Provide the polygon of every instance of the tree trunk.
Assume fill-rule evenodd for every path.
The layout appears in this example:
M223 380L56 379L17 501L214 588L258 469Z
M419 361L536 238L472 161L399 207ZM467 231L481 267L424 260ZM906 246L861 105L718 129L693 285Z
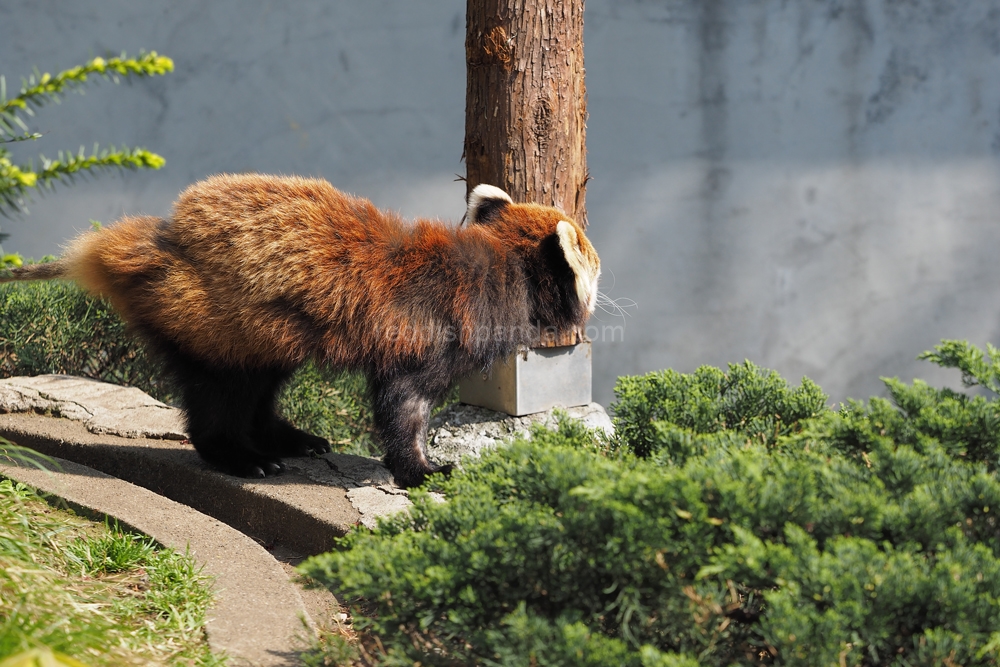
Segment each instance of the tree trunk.
M464 153L467 169L467 191L484 182L504 189L517 202L532 202L559 207L582 226L586 228L585 192L587 177L585 145L586 107L583 54L583 20L584 0L468 0L466 44L467 72L466 121Z

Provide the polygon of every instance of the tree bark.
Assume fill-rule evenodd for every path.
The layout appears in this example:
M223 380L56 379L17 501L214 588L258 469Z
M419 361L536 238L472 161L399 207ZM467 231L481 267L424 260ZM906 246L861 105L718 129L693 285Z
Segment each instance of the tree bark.
M583 20L584 0L468 0L466 43L467 73L466 118L464 153L467 169L467 191L484 182L504 189L517 202L532 202L559 207L584 228L587 224L585 193L587 179L585 139L587 117L583 53Z

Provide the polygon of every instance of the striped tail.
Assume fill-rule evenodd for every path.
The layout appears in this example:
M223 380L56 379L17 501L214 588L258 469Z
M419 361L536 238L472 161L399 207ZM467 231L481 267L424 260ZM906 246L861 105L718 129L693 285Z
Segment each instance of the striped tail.
M0 283L4 282L38 280L44 280L67 277L68 263L63 259L55 261L36 264L31 264L11 269L4 271L0 270Z

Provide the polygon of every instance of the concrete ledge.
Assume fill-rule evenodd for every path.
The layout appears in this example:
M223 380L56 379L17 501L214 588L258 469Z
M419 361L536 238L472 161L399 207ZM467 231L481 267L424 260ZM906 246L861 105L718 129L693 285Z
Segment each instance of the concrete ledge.
M0 380L0 412L32 412L63 417L81 421L91 433L101 434L105 433L130 438L161 438L179 440L185 439L184 422L181 412L154 399L137 388L120 386L73 376L51 374L32 377L16 377Z
M333 453L311 458L285 458L286 474L254 481L228 476L208 467L185 440L181 410L156 401L139 390L61 374L0 379L0 435L47 455L70 460L140 486L209 515L271 547L281 548L304 556L329 551L339 537L358 524L374 527L377 518L409 507L408 493L395 486L388 471L377 459ZM533 423L555 426L552 410L516 418L474 406L452 405L432 419L427 452L441 462L459 463L464 455L476 456L484 449L529 432ZM593 428L613 430L611 421L601 406L594 404L566 409L566 413Z
M429 430L428 455L439 462L460 465L463 457L478 456L486 450L518 437L528 438L534 425L540 425L553 430L557 425L556 413L552 410L516 417L474 405L454 404L443 409L431 420ZM567 408L556 408L571 418L581 422L590 429L605 431L609 436L614 430L613 423L602 406L596 403L590 403L586 405Z
M303 598L268 549L292 561L332 549L336 539L358 524L373 527L378 517L403 510L411 504L407 492L393 485L389 472L377 459L339 454L285 459L286 474L253 482L220 473L207 467L184 437L181 411L153 400L138 390L67 376L0 379L0 436L58 460L60 473L8 465L0 466L0 474L56 495L89 512L110 516L172 548L189 549L215 578L219 599L208 629L211 645L254 665L297 664L295 637L305 635ZM515 418L471 406L454 405L443 410L431 424L429 450L433 458L455 462L529 431L533 423L555 424L552 412ZM612 429L611 420L598 404L566 409L566 413L593 428Z
M276 477L251 481L226 475L207 468L190 445L180 441L131 438L92 433L80 422L30 413L0 414L0 434L13 442L50 456L74 461L142 487L212 516L269 546L280 546L307 556L332 549L335 539L359 523L373 524L377 517L409 506L407 493L393 486L388 471L376 460L355 456L332 454L310 459L286 459L288 473Z
M110 517L166 546L182 552L188 550L214 580L215 600L206 629L212 650L225 652L235 659L230 664L248 664L265 667L299 664L297 649L301 648L300 638L308 634L304 622L311 623L298 591L278 562L259 544L222 522L142 488L73 462L56 459L56 471L42 470L28 465L0 464L0 475L59 497L84 514Z

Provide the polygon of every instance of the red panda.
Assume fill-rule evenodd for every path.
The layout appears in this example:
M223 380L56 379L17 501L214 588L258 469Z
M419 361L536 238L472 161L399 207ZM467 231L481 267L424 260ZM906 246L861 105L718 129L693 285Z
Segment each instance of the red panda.
M126 216L113 225L78 237L58 262L18 268L3 280L67 278L109 301L160 357L178 387L192 445L209 465L238 476L260 477L282 472L281 457L320 454L331 450L326 440L294 428L275 413L276 393L297 367L310 358L332 367L362 371L367 377L376 433L384 451L384 462L400 487L416 486L441 467L426 459L424 446L430 409L460 376L483 370L530 341L537 327L581 327L594 309L601 263L581 228L557 208L515 203L499 188L481 184L468 196L467 225L457 227L433 220L403 221L397 214L376 209L369 201L339 192L324 180L247 174L215 176L191 186L180 195L169 219Z

